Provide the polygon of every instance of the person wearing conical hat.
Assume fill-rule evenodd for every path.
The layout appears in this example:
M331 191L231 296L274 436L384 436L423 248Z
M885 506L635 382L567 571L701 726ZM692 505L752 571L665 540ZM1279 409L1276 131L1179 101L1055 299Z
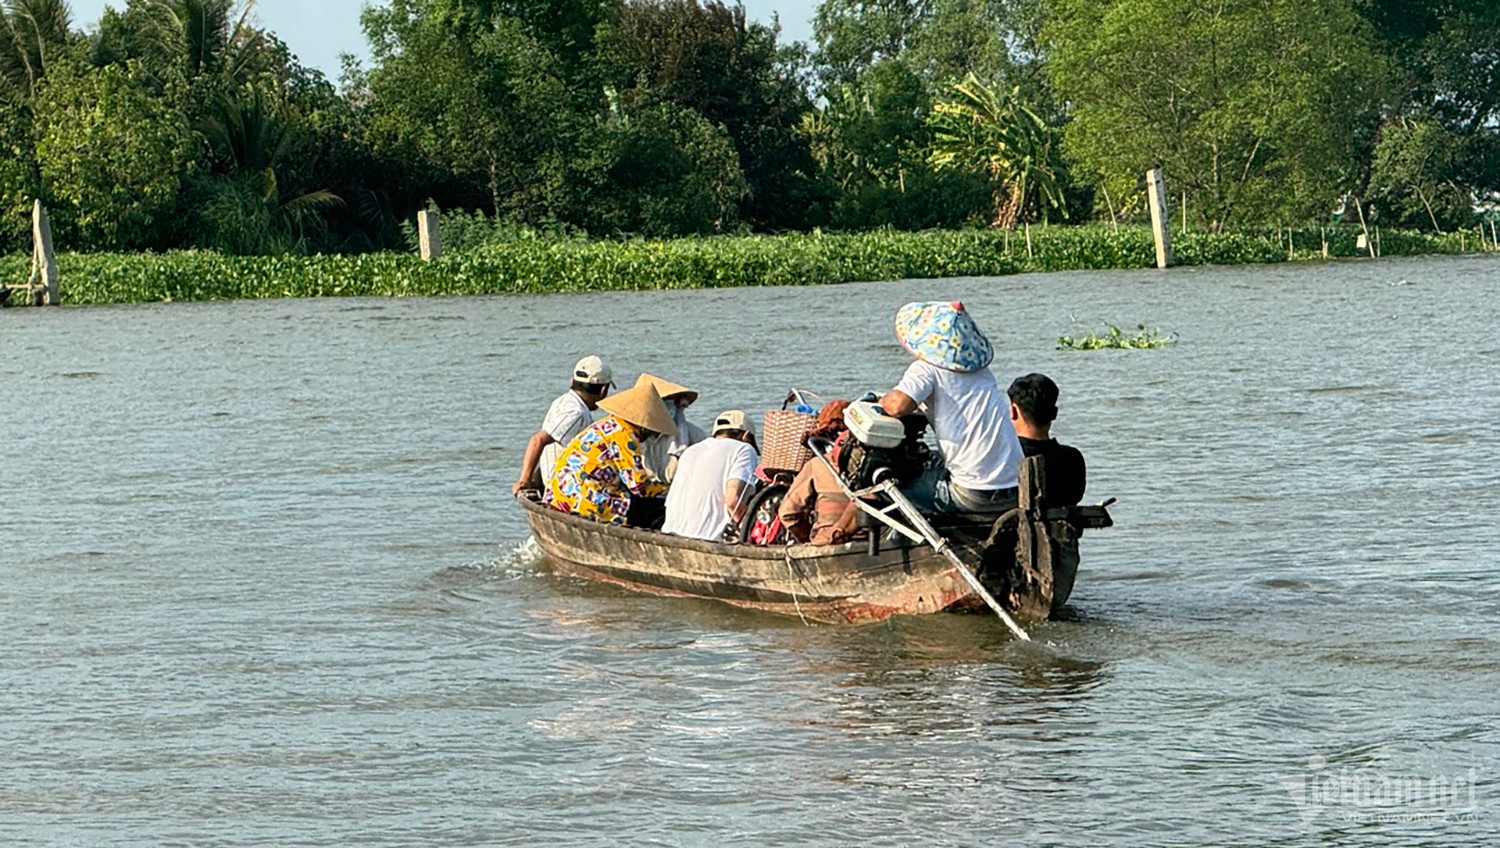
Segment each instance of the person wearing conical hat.
M676 435L668 436L663 434L650 437L645 442L643 447L648 468L662 481L669 483L674 479L678 461L687 448L708 438L708 434L687 419L686 411L698 398L698 392L688 387L648 373L642 373L635 385L652 385L662 397L678 429Z
M592 413L613 385L611 370L599 356L591 355L579 360L574 367L570 389L552 402L539 431L531 437L524 452L520 477L513 485L513 495L527 488L542 488L546 482L541 476L542 472L550 475L562 450L581 432L593 422Z
M599 407L609 414L580 433L562 453L543 494L543 503L557 510L610 523L659 528L664 512L665 485L655 478L645 464L641 444L650 435L675 433L676 427L654 385L640 385L599 401Z
M922 409L928 417L939 446L943 463L932 467L910 486L909 496L922 509L935 512L1002 512L1016 505L1022 450L1009 416L1009 403L988 367L993 359L993 347L961 302L910 302L899 309L894 322L897 339L913 360L896 386L879 403L888 414L901 417Z

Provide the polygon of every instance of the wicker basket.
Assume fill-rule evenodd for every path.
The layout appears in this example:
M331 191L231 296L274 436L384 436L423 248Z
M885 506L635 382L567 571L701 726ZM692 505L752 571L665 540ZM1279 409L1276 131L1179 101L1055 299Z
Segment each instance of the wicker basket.
M797 472L813 456L812 451L803 443L806 436L815 429L817 419L815 414L798 412L791 410L771 410L765 413L762 464L768 470Z

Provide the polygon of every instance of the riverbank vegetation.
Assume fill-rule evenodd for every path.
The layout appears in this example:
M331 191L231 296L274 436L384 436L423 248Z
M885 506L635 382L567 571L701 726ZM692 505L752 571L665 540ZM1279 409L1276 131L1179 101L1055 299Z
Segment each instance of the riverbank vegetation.
M645 290L770 285L806 285L899 279L1002 275L1034 271L1095 270L1152 266L1155 251L1148 227L1095 225L1083 227L1030 227L1030 250L1026 232L986 229L797 234L778 236L718 236L659 240L603 241L530 233L476 244L426 263L410 252L333 255L233 256L214 251L114 254L61 254L59 261L68 303L110 303L322 296L395 296ZM1185 264L1240 264L1321 258L1320 233L1301 233L1289 255L1284 232L1180 235L1174 249ZM1392 234L1383 238L1387 254L1459 253L1464 246L1459 235ZM1350 231L1329 233L1330 256L1366 256ZM0 279L25 278L27 257L0 258Z
M5 0L0 14L0 256L30 252L29 205L39 197L50 210L69 302L330 292L526 291L770 283L1148 265L1144 171L1166 169L1179 262L1267 261L1321 253L1325 227L1332 255L1354 255L1353 231L1380 228L1385 254L1480 247L1476 228L1500 192L1500 41L1500 5L1486 0L1231 0L1206 6L1186 0L921 0L898 3L821 0L812 44L786 43L777 30L718 0L379 0L361 16L372 57L367 67L349 59L336 83L300 63L274 34L256 26L252 4L225 0L122 0L87 31L75 27L66 0ZM451 257L426 270L404 257L415 212L440 206ZM25 278L5 259L0 284Z

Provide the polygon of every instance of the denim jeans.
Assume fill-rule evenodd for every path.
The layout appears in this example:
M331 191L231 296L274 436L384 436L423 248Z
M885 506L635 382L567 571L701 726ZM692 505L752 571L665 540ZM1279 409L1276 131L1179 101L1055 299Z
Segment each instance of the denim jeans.
M902 488L902 492L923 512L936 513L1000 513L1015 507L1018 501L1018 490L1014 488L985 491L969 489L953 484L946 468L938 462L927 468L922 475L907 486Z

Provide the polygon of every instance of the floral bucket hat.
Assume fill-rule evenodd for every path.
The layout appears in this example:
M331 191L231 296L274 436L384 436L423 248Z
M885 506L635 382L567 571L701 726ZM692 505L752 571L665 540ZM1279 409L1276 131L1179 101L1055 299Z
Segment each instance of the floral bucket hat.
M993 347L960 302L910 302L899 309L895 319L895 331L899 342L910 354L936 367L957 372L973 372L987 367L993 359Z

